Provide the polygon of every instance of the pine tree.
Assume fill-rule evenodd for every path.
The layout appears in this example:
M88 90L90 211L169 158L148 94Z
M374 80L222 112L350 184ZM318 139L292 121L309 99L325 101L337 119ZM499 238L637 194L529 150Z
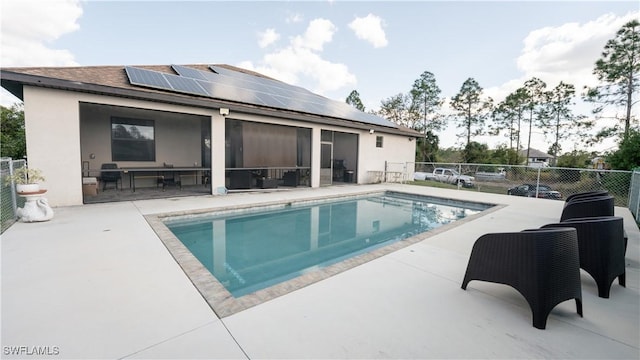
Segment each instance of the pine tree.
M346 99L346 103L354 107L359 110L364 112L365 108L361 100L360 95L357 90L353 90Z
M482 95L483 89L479 85L476 80L472 78L468 78L463 84L458 94L453 97L451 101L451 106L457 113L453 116L457 122L457 126L465 131L457 136L466 138L465 148L471 141L471 137L481 135L485 133L484 125L493 108L493 100L490 98L483 99Z
M625 116L619 120L623 125L622 138L627 139L633 121L632 108L637 102L637 93L640 86L640 23L636 20L632 20L624 25L617 33L615 38L608 41L605 46L601 58L596 61L593 73L597 77L601 84L593 88L588 88L584 96L585 100L596 104L593 114L600 115L606 107L611 106L624 108ZM619 124L607 128L598 135L602 137L614 132L619 132Z

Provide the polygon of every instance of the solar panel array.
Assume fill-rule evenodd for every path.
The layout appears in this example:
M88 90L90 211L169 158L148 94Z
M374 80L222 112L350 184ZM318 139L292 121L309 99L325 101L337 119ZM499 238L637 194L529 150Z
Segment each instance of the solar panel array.
M209 67L211 71L206 71L178 65L172 65L173 70L179 75L170 74L146 69L126 66L125 70L132 85L214 98L279 109L296 111L323 116L327 116L395 128L395 124L385 119L375 115L362 112L345 103L329 99L313 93L303 88L287 84L276 80L213 66Z

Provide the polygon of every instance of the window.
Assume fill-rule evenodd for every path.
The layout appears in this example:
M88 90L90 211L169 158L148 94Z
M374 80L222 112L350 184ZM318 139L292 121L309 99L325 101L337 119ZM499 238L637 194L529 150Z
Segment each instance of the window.
M376 136L376 147L378 148L382 148L383 146L383 136Z
M333 142L333 131L327 130L321 130L321 141L326 142Z
M111 139L112 161L155 161L155 126L153 120L133 119L112 117L111 122Z

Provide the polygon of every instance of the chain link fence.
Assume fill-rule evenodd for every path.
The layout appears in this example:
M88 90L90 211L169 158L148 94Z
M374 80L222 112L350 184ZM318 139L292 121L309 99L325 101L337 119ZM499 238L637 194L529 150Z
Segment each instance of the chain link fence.
M451 163L428 163L411 163L407 168L415 167L415 172L432 174L435 168L453 169L460 174L474 177L473 186L464 189L499 194L506 194L535 197L546 197L564 199L571 194L597 190L607 190L615 199L616 206L631 207L632 171L606 170L579 168L539 167L530 167L522 165L471 164ZM640 172L634 178L634 182L640 186ZM416 182L426 182L435 183L431 180L418 181ZM457 187L454 183L450 187ZM440 186L450 186L445 184Z
M9 175L13 174L15 170L26 166L26 162L24 159L18 160L13 160L10 158L0 158L0 197L1 201L0 206L0 218L1 222L0 233L2 233L12 225L16 221L17 217L16 211L18 207L23 207L25 202L24 198L16 196L15 184L5 180Z
M636 168L633 172L631 180L631 183L629 195L629 208L634 216L637 222L640 222L640 168Z

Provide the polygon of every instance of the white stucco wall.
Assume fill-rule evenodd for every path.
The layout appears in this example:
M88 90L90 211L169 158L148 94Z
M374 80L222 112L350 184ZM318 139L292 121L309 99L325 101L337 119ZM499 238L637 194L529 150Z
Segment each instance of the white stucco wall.
M221 116L218 109L205 109L151 102L25 86L24 95L27 144L27 154L30 165L41 169L48 180L42 185L48 189L47 197L52 206L82 205L82 161L92 160L92 169L111 159L90 159L89 154L110 154L109 144L104 137L89 145L84 137L81 144L80 103L101 104L206 116L211 119L212 141L212 187L212 191L225 185L225 117ZM415 155L415 141L408 141L408 137L381 133L370 134L368 130L361 130L267 117L232 111L227 117L238 120L264 122L312 129L312 140L311 165L312 169L311 186L318 187L320 183L320 134L322 129L357 134L359 138L358 143L358 183L367 183L369 179L368 171L384 171L385 161L400 163L412 162ZM185 159L195 155L193 162L200 162L200 154L194 152L201 140L197 140L170 153L156 153L156 162L160 164L180 158L180 164ZM170 121L162 123L158 136L171 133L171 125L177 140L180 144L185 144L189 141L182 136L188 132L179 130L179 124ZM384 135L384 144L382 148L376 148L376 135ZM109 123L104 115L96 114L104 117L91 126L102 126ZM88 124L82 124L83 133ZM107 135L111 130L106 126Z
M362 133L360 137L359 148L359 160L360 170L358 174L358 183L366 183L370 182L370 175L368 171L385 171L385 161L388 162L388 171L401 171L407 162L411 162L408 171L413 172L413 163L415 160L415 141L406 136L383 134L385 133L377 132L371 134L367 131ZM383 146L380 148L376 147L376 136L383 136Z
M41 169L46 179L42 186L48 190L46 197L52 206L61 206L82 204L81 179L81 163L79 135L79 108L76 94L39 88L24 87L24 107L28 165L33 168Z

